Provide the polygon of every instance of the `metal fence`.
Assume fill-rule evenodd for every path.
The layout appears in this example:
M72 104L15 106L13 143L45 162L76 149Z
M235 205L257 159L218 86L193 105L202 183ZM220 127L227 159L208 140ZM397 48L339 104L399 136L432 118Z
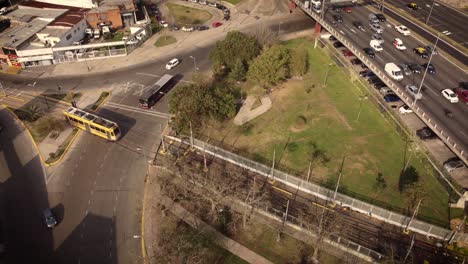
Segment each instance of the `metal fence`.
M338 31L334 29L331 25L324 20L316 13L312 11L312 5L305 5L304 3L310 1L298 0L291 0L306 13L325 28L329 32L333 35L351 51L358 58L363 62L390 88L408 105L412 105L413 99L405 94L402 89L381 70L379 66L372 61L349 41ZM459 147L455 141L451 139L450 135L441 128L437 124L430 116L425 113L421 106L415 105L413 108L414 113L429 127L443 140L445 144L467 164L468 164L468 154L460 147Z
M410 221L410 217L370 204L340 193L333 197L331 190L313 183L305 181L299 178L279 170L275 169L225 150L219 147L207 143L194 138L192 147L221 159L269 178L305 192L325 200L350 208L355 211L365 214L380 220L412 231L426 236L448 241L454 235L453 231L415 219L406 227ZM453 241L462 242L468 242L468 234L456 233ZM173 136L165 135L165 138L191 146L191 142L183 140Z

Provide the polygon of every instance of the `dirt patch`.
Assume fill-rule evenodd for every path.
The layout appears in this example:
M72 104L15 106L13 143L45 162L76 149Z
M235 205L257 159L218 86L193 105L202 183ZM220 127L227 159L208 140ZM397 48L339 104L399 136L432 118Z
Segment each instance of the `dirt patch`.
M306 127L307 123L307 118L305 116L301 115L297 117L295 123L291 126L290 130L293 132L299 132L303 131Z
M289 13L288 5L288 1L280 0L245 0L236 5L237 10L241 12L245 12L247 10L248 13L252 15L256 15L269 16Z

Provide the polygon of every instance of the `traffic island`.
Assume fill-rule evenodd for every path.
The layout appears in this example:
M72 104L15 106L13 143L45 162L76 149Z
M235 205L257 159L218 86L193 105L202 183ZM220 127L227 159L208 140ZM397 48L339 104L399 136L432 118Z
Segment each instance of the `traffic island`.
M177 42L176 38L172 36L168 36L166 35L158 38L158 39L154 44L155 47L161 47L169 45Z
M105 101L106 101L110 94L109 92L102 92L100 96L96 102L91 106L91 110L95 111L99 109Z
M57 163L62 159L65 152L69 147L74 140L77 135L79 131L77 128L70 129L71 133L67 135L65 139L63 142L58 148L55 152L50 152L49 154L49 158L45 161L46 165L47 166L51 166ZM56 141L61 142L58 137ZM62 133L62 135L66 135L66 133Z

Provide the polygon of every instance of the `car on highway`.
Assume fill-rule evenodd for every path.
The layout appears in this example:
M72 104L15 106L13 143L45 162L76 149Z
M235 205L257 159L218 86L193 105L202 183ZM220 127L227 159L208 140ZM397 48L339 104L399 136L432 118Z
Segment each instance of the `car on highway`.
M386 18L383 14L379 13L380 14L375 14L375 15L380 22L386 22Z
M405 63L401 64L398 65L402 71L405 75L411 75L412 73L412 72L409 67L408 64L403 64Z
M374 40L376 40L380 42L380 44L383 44L384 43L384 39L383 38L380 34L375 33L371 35L371 39Z
M409 84L405 86L406 91L415 99L420 100L418 99L422 99L422 95L419 91L418 93L418 89L415 85L411 84Z
M399 109L399 111L402 115L403 114L413 113L412 109L408 106L406 104L402 105Z
M387 63L386 63L384 67L385 72L393 79L399 81L403 79L404 77L404 76L401 70L395 63L391 62Z
M432 64L430 64L426 63L421 66L425 69L427 68L427 71L428 73L433 75L436 74L436 69L434 65Z
M346 49L347 50L343 50L342 53L344 57L350 57L355 55L350 51Z
M381 46L379 41L377 40L371 40L370 42L370 46L374 51L378 52L382 52L383 50L382 46Z
M336 48L340 48L345 46L341 43L342 42L337 41L333 43L333 46Z
M396 27L395 25L395 30L401 34L405 36L409 36L411 33L410 31L406 26L402 25L397 25Z
M363 31L365 31L363 24L361 21L354 21L353 24L355 27Z
M442 96L447 99L450 103L458 103L459 99L457 95L450 89L445 89L441 91Z
M384 30L382 26L376 23L372 23L371 25L370 23L370 28L375 32L378 34L382 34Z
M453 89L453 90L458 97L460 101L465 102L463 103L468 104L468 89L458 88L457 88Z
M396 94L392 93L389 93L385 95L384 98L385 102L396 102L400 101L400 99Z
M367 47L362 50L366 53L366 56L367 54L370 58L374 58L375 57L375 53L374 49Z
M406 46L404 45L402 40L398 38L395 38L393 42L393 46L397 49L401 51L405 51L406 50Z
M333 19L337 22L339 23L343 23L344 21L343 22L343 17L341 15L337 14L335 15L333 15Z
M451 158L444 162L443 165L445 170L450 173L451 172L455 170L460 169L466 166L464 164L458 157L453 157L455 158Z
M409 8L415 11L419 9L419 7L416 3L412 2L407 5L408 7Z
M212 27L216 27L214 28L221 26L222 24L222 23L218 21L214 21L213 23L212 21Z
M409 63L407 64L409 69L414 73L421 74L422 72L422 68L419 64L413 63Z
M350 61L352 65L361 65L362 63L362 61L357 58L353 58L355 59L351 59L351 61Z
M379 22L379 20L375 14L369 14L368 19L371 25L372 24L378 24Z
M171 69L172 69L177 66L180 62L180 60L176 58L173 59L166 64L166 69L170 70Z
M424 47L426 48L425 49L428 54L431 54L432 52L432 55L438 55L438 53L437 49L432 46L428 45Z
M422 127L424 128L419 129L416 131L416 135L422 140L426 140L433 139L437 138L437 136L431 129L427 127Z
M413 52L417 55L423 58L428 58L429 56L429 55L425 48L423 47L417 47L413 49Z
M56 226L58 222L57 221L51 209L49 208L48 208L43 211L43 215L44 221L46 225L48 228L52 228Z

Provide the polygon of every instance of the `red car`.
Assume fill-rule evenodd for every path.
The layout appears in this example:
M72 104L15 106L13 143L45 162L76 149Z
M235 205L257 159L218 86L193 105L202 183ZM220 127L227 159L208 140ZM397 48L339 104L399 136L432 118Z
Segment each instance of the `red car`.
M350 51L348 50L343 50L342 53L344 57L350 57L355 55Z
M346 7L342 10L347 13L352 13L352 8L350 7Z
M212 23L212 27L218 27L222 25L222 23L220 22L216 22L218 21Z
M465 103L468 104L468 89L456 88L452 90L457 94L459 99Z

